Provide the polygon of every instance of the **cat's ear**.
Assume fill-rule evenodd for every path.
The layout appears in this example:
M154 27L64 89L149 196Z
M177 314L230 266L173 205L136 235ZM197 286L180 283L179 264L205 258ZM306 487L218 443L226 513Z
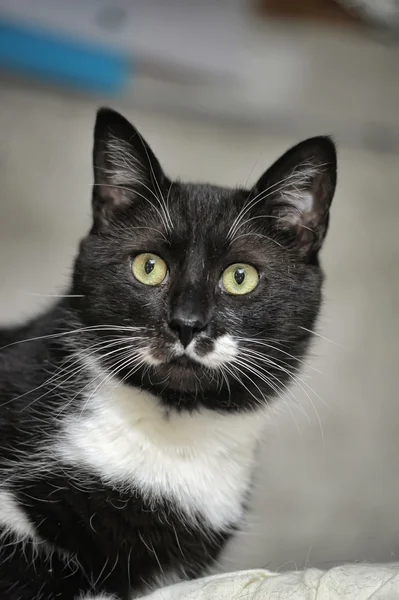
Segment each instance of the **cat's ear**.
M335 145L329 137L314 137L300 143L289 150L268 169L253 188L251 201L254 210L261 210L268 218L268 226L276 230L282 242L294 247L302 257L314 255L320 249L327 231L329 218L329 209L335 192L337 163Z
M129 205L143 197L148 197L159 192L159 188L165 181L165 177L158 161L150 148L138 131L120 114L108 108L101 108L97 113L94 134L93 161L94 176L93 197L94 220L108 221L115 208Z

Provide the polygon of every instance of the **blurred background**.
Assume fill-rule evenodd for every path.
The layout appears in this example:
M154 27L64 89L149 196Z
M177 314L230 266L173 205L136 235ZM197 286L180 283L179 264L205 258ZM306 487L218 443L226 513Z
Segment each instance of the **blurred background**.
M150 143L170 176L233 185L254 181L280 153L306 136L331 133L339 144L339 182L323 259L327 275L325 303L313 349L300 383L272 410L256 474L254 496L244 531L233 541L223 562L226 569L263 566L284 569L314 565L323 567L347 561L399 561L399 235L399 0L54 0L0 0L0 282L0 322L17 322L43 309L66 289L77 244L90 222L91 148L95 109L102 104L112 105L132 120Z

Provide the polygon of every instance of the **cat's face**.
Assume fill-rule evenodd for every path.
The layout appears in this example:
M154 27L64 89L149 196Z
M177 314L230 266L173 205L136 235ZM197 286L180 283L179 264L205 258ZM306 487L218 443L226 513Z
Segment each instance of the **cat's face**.
M191 185L169 181L149 148L135 129L117 113L103 109L98 115L95 134L94 159L95 185L93 189L94 224L91 232L82 244L75 271L74 291L84 297L75 303L86 326L92 327L90 344L102 366L130 383L144 385L178 406L192 408L201 403L219 409L248 408L284 389L303 356L319 308L322 277L317 258L328 224L328 212L335 188L336 159L334 146L328 138L313 138L293 148L267 171L252 190L234 190L205 185Z

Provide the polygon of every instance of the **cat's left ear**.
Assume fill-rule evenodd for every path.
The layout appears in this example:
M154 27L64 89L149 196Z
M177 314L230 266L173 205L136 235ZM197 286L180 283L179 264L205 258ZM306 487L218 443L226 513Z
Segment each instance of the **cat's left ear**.
M251 201L254 211L266 213L269 227L275 230L282 243L294 248L302 257L308 257L317 253L321 246L328 228L329 210L335 192L337 164L335 145L330 138L321 136L308 139L295 146L288 151L268 169L253 188Z
M93 211L95 221L108 221L115 208L127 206L140 201L144 198L159 194L159 187L165 184L166 178L159 163L148 144L130 122L117 112L107 108L103 108L98 111L95 125L93 155L94 180L93 193Z

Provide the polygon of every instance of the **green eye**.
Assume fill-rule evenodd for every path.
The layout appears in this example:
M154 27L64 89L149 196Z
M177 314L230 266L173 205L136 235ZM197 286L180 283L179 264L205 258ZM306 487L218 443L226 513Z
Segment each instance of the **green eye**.
M235 263L226 268L222 275L221 280L222 287L228 294L239 295L247 294L252 291L257 287L259 280L259 275L257 270L252 266L247 264Z
M132 272L135 278L140 282L144 284L153 286L161 284L166 278L168 270L165 261L157 255L150 253L144 253L136 256L133 261L132 266Z

